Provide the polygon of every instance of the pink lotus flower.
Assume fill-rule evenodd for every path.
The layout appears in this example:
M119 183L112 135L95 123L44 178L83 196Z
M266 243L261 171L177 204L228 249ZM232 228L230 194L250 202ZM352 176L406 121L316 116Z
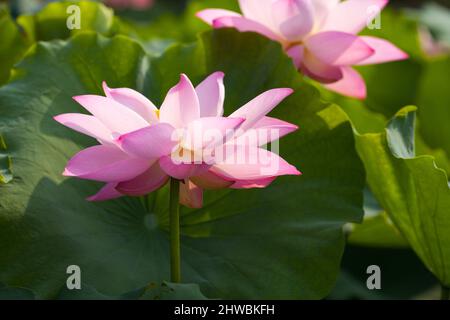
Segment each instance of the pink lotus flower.
M169 91L160 109L140 93L128 88L111 89L103 82L106 97L94 95L77 96L73 98L93 115L65 114L56 116L55 120L72 129L97 139L100 144L83 150L69 160L63 175L105 182L105 187L87 200L98 201L116 198L123 195L138 196L145 195L162 187L171 177L184 181L180 185L180 203L190 207L202 207L203 189L237 188L260 188L268 186L277 176L301 174L296 169L276 154L261 147L265 144L296 130L296 126L265 115L294 91L286 88L274 89L263 93L227 117L222 117L225 92L223 81L224 73L216 72L194 88L187 76L181 75L180 82Z
M306 75L324 84L329 89L345 95L362 99L366 98L366 86L364 80L352 66L374 64L406 59L408 55L389 42L380 38L357 35L385 6L389 0L347 0L342 2L338 0L239 0L240 5L243 15L231 11L220 9L209 9L198 12L197 16L215 28L232 27L244 32L248 31L258 33L281 43L284 49L293 60L297 68Z

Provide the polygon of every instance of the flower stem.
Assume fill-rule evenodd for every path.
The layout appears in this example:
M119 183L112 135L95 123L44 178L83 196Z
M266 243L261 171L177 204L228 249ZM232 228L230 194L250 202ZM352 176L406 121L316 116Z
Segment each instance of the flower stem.
M179 181L171 177L170 188L170 201L169 205L170 219L170 254L171 276L171 282L176 283L181 282L180 254L180 229L179 206Z
M447 286L441 285L441 300L449 300L450 298L450 288L445 287Z

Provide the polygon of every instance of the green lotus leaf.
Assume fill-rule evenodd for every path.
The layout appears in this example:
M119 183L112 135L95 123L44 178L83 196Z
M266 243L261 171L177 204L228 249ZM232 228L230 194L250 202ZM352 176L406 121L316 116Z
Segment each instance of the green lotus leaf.
M82 284L80 289L74 289L70 290L65 287L62 288L57 297L60 300L205 300L206 298L201 292L199 286L196 284L175 283L165 282L165 281L159 284L151 283L144 287L129 292L114 296L101 293L91 286L90 285ZM15 287L13 292L10 288L7 294L11 294L17 290ZM0 298L2 291L0 287Z
M355 246L382 248L409 248L407 241L402 236L381 206L379 204L372 192L367 188L364 193L364 219L362 224L349 224L346 228L348 235L348 243Z
M11 159L7 152L6 148L7 148L6 144L2 136L0 134L0 183L7 183L12 180L12 166Z
M52 119L54 115L70 112L84 112L70 97L81 94L101 94L101 81L106 80L111 87L130 87L142 92L159 106L170 87L177 83L180 73L185 72L196 84L213 71L224 70L226 91L225 113L229 114L265 90L278 87L293 87L297 92L278 107L272 115L299 125L301 129L280 141L281 155L304 172L302 177L282 177L266 189L235 191L206 192L203 209L193 210L183 209L181 220L182 283L198 284L202 294L209 298L296 298L315 299L325 297L334 286L345 242L342 228L345 223L361 221L365 170L356 152L351 123L339 107L322 103L317 90L303 82L289 59L279 45L255 34L237 32L233 30L216 30L204 34L193 45L173 47L158 59L146 54L139 44L121 35L109 39L93 33L82 33L66 41L43 42L36 45L21 64L15 78L0 89L0 127L13 163L13 180L0 186L0 280L8 285L32 289L38 298L56 298L66 282L68 264L81 267L82 280L106 296L115 296L144 287L151 283L161 283L169 279L168 202L165 188L145 199L127 198L98 203L90 203L84 199L98 190L99 185L93 182L63 178L61 173L68 159L83 148L95 144L93 140L61 126Z
M61 2L54 2L50 3L41 10L35 14L19 16L18 22L33 41L47 41L57 39L66 39L80 32L95 31L107 36L112 35L117 31L118 25L112 9L107 7L100 3L89 1L63 1ZM75 25L79 20L79 28ZM79 13L79 19L75 14Z
M13 65L20 60L23 55L31 43L31 39L26 35L12 19L6 5L0 3L0 80L0 85L6 82L10 76L10 71Z
M201 292L199 286L196 284L184 284L176 283L164 282L159 285L148 286L145 291L140 297L139 299L144 300L149 300L147 299L156 300L205 300L206 298Z
M409 244L408 243L399 232L385 212L380 212L379 214L367 217L364 218L363 224L354 224L348 238L349 243L353 245L372 247L401 248L408 248Z
M437 167L433 157L429 156L415 156L414 149L414 141L415 107L406 107L400 111L387 126L386 133L357 135L357 145L358 151L365 165L369 186L380 203L396 226L426 266L439 280L444 286L450 286L450 236L448 232L450 225L450 218L448 214L450 206L450 193L447 175L445 171Z
M446 56L429 62L425 64L417 99L417 105L419 106L418 115L420 122L419 130L426 144L435 149L441 149L445 151L447 158L450 158L450 128L449 124L450 114L450 91L448 87L450 80L450 56ZM450 165L450 161L447 163Z
M109 36L119 33L127 33L127 31L121 27L118 19L114 17L113 11L100 3L85 1L64 1L51 3L46 6L39 12L35 14L19 16L16 22L12 19L6 5L0 6L0 52L0 85L5 83L10 77L11 70L15 64L21 60L32 44L38 41L46 41L56 39L65 39L78 33L88 31L95 31L103 34ZM79 9L80 17L79 15L80 29L68 29L68 20L75 21L70 18L75 12L69 8L75 4Z
M33 292L29 289L16 287L12 287L6 286L1 283L0 284L0 300L35 300L35 296Z

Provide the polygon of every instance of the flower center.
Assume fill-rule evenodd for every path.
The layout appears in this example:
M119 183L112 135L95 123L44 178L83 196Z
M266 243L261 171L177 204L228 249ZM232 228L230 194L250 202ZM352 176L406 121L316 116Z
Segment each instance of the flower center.
M187 149L180 146L178 149L171 154L171 157L173 161L179 164L186 164L203 163L202 158L202 153L196 152L193 150Z
M292 42L287 44L286 46L286 50L288 50L298 45L302 45L304 44L303 41L295 41L297 42Z

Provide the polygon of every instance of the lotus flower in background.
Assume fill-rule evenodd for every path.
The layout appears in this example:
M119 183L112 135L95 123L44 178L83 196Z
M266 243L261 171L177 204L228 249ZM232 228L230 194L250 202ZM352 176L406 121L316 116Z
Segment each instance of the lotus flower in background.
M434 38L430 30L424 26L419 27L419 39L421 47L423 51L427 56L431 57L435 57L444 56L450 54L450 48L449 44L445 43L445 42L434 39Z
M107 183L99 192L87 200L98 201L116 198L124 195L139 196L148 194L164 186L170 177L184 181L180 185L180 203L190 207L202 207L203 189L240 188L259 188L268 186L276 177L283 175L299 175L299 171L276 154L261 147L266 144L297 129L294 125L265 115L294 91L286 88L275 89L264 92L228 117L223 117L223 107L225 92L223 81L224 74L216 71L195 88L187 76L181 75L180 82L169 91L160 109L140 93L128 88L111 89L104 82L103 87L106 96L88 95L77 96L73 98L93 115L75 113L58 115L55 120L72 129L97 139L100 144L83 150L74 156L67 164L63 175Z
M221 9L208 9L198 12L197 16L215 28L233 27L243 32L249 31L258 33L281 43L284 49L293 60L297 68L306 75L323 84L329 89L345 95L362 99L366 98L366 87L363 77L351 66L375 64L406 59L408 55L389 42L380 38L365 36L357 36L377 15L385 6L389 0L348 0L344 1L336 0L239 0L242 15L235 12Z

